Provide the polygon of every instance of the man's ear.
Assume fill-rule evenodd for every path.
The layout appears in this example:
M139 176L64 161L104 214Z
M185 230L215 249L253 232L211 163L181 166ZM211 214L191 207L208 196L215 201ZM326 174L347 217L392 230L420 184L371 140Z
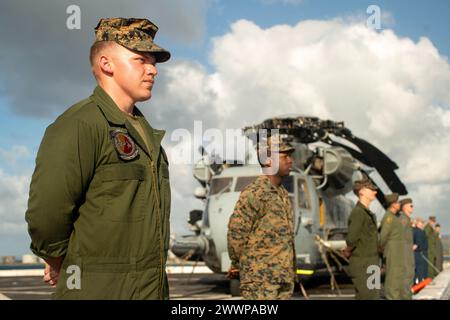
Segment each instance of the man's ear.
M112 75L113 73L113 69L112 62L110 58L104 55L101 55L99 61L99 66L101 71L108 74Z

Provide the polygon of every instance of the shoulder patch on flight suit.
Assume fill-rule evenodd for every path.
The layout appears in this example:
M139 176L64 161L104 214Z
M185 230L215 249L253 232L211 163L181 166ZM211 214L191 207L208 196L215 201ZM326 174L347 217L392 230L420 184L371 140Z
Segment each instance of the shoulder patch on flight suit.
M132 138L128 134L128 132L124 129L114 129L109 132L113 141L114 146L121 159L126 160L131 160L135 158L138 154L138 149Z
M392 218L391 216L387 217L386 222L386 223L391 224L392 222Z

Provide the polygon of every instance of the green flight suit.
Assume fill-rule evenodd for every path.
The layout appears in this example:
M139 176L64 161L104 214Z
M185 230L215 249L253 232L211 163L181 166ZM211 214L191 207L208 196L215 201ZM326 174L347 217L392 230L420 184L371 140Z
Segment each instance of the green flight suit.
M404 257L404 275L403 279L404 283L403 288L401 300L408 300L412 299L412 294L411 290L414 282L415 268L415 263L413 247L413 229L411 225L411 219L407 215L400 211L400 220L403 227L404 247L403 255Z
M348 233L346 238L346 242L349 247L354 247L349 260L349 267L350 273L356 292L355 298L359 300L373 300L379 298L379 289L373 288L369 288L368 283L368 279L372 274L368 272L369 266L379 266L378 243L378 237L376 215L359 202L358 202L350 215L348 223Z
M390 300L398 300L402 299L403 285L403 279L405 275L404 259L403 255L404 249L404 230L399 214L395 214L387 210L381 222L380 241L380 246L383 251L383 256L386 262L385 280L384 289L386 298Z
M433 227L432 227L428 224L427 224L424 229L425 234L426 233L428 244L428 250L427 254L428 254L427 258L431 264L436 265L437 248L436 233ZM431 265L428 265L428 277L432 278L436 277L438 273L437 272Z
M436 232L435 231L436 241L436 253L435 266L441 273L443 270L443 258L444 254L443 249L443 245L438 233Z
M168 284L165 269L169 239L170 188L167 156L160 144L165 131L154 130L136 107L135 111L147 135L145 140L150 141L151 151L147 148L143 139L110 97L102 88L97 87L92 96L72 106L47 128L36 159L36 167L32 178L26 219L32 241L31 250L37 255L43 258L65 256L54 298L65 299L168 299ZM71 281L70 266L77 266L81 272L80 290L66 284ZM125 145L112 137L119 131L125 133L129 138ZM124 160L123 153L132 159ZM133 148L130 139L136 144Z

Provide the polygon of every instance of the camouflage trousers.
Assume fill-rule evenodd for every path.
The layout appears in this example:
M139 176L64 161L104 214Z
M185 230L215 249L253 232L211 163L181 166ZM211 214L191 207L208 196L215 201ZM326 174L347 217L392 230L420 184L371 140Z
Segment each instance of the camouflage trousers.
M243 299L248 300L289 300L292 296L294 288L294 282L290 283L284 283L274 284L266 282L252 282L250 283L241 283L240 288Z

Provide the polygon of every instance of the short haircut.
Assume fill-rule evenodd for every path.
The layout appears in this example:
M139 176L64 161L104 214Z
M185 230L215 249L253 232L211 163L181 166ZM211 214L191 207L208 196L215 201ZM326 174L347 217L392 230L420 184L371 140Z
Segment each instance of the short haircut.
M98 41L93 43L90 49L90 53L89 57L91 66L94 66L94 63L97 56L105 49L111 46L113 45L111 44L116 43L113 41Z

